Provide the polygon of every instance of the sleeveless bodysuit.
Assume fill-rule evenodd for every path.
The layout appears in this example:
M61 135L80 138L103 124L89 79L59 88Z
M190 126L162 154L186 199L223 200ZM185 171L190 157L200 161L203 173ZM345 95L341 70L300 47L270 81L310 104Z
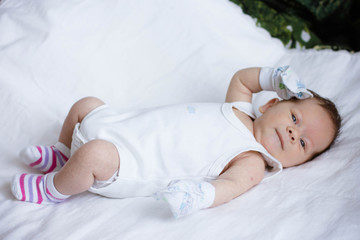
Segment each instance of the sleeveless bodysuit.
M108 197L119 198L142 196L147 196L166 187L172 180L181 179L211 180L216 178L230 161L240 153L252 150L260 152L264 157L271 170L265 173L265 179L278 174L282 169L281 163L269 154L263 146L256 141L253 135L236 116L233 111L233 107L250 115L252 111L251 104L244 102L236 102L232 103L196 103L165 106L126 113L121 113L105 105L96 108L85 117L82 122L75 127L73 137L81 142L72 146L72 153L83 144L94 139L102 139L113 143L117 148L120 158L120 168L115 181L102 188L91 187L89 191Z

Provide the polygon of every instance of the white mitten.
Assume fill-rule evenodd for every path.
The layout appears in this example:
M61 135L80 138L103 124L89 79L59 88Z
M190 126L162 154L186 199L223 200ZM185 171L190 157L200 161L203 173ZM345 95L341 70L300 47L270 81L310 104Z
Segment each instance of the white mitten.
M198 210L210 207L213 203L215 198L215 187L211 184L207 182L203 181L203 182L188 180L177 180L171 182L166 189L160 191L153 194L152 197L158 200L162 200L168 203L173 214L175 218L177 218L188 215Z
M263 90L276 91L279 97L283 99L289 99L293 97L300 99L304 99L309 98L314 96L306 89L305 85L298 76L291 68L290 66L284 66L282 67L274 68L270 68L266 67L262 68L260 72L259 81L260 85Z

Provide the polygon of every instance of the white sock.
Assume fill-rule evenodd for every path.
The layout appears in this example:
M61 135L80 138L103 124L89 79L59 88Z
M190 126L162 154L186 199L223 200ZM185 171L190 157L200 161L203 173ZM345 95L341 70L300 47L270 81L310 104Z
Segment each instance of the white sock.
M52 146L30 146L24 149L20 152L20 156L24 163L31 167L39 170L44 173L47 173L60 170L63 165L67 162L70 156L70 149L66 147L63 143L58 142Z
M31 202L41 204L60 203L70 196L68 195L64 195L57 191L57 189L55 188L53 180L56 173L57 172L53 172L45 175L31 174L18 174L14 176L12 183L12 192L16 199L23 201Z

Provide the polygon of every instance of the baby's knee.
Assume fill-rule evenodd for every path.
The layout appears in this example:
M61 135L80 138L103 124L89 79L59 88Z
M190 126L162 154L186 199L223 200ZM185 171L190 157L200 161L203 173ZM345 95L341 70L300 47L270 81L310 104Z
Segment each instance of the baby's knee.
M79 121L80 123L84 117L90 112L96 108L100 106L105 104L103 101L95 97L86 97L77 101L72 107L70 111L74 112L78 115Z
M74 105L80 108L95 108L104 104L106 104L103 101L98 98L90 96L89 97L85 97L77 101Z
M91 168L93 172L97 179L102 180L106 179L110 177L119 169L120 161L117 149L114 144L104 140L93 140L85 144L77 150L78 159L81 159L82 163Z

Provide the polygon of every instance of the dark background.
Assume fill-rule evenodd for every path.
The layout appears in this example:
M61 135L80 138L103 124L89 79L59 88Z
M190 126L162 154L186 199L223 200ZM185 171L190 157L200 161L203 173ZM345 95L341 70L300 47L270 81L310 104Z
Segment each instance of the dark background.
M239 5L245 13L257 19L257 24L262 27L268 30L272 36L281 39L285 45L288 44L290 48L296 47L295 42L298 42L302 47L309 48L319 47L320 46L335 49L344 49L356 52L360 50L360 0L324 0L320 1L308 0L230 0ZM300 37L303 29L311 35L311 40L306 42ZM292 30L289 30L289 24Z

